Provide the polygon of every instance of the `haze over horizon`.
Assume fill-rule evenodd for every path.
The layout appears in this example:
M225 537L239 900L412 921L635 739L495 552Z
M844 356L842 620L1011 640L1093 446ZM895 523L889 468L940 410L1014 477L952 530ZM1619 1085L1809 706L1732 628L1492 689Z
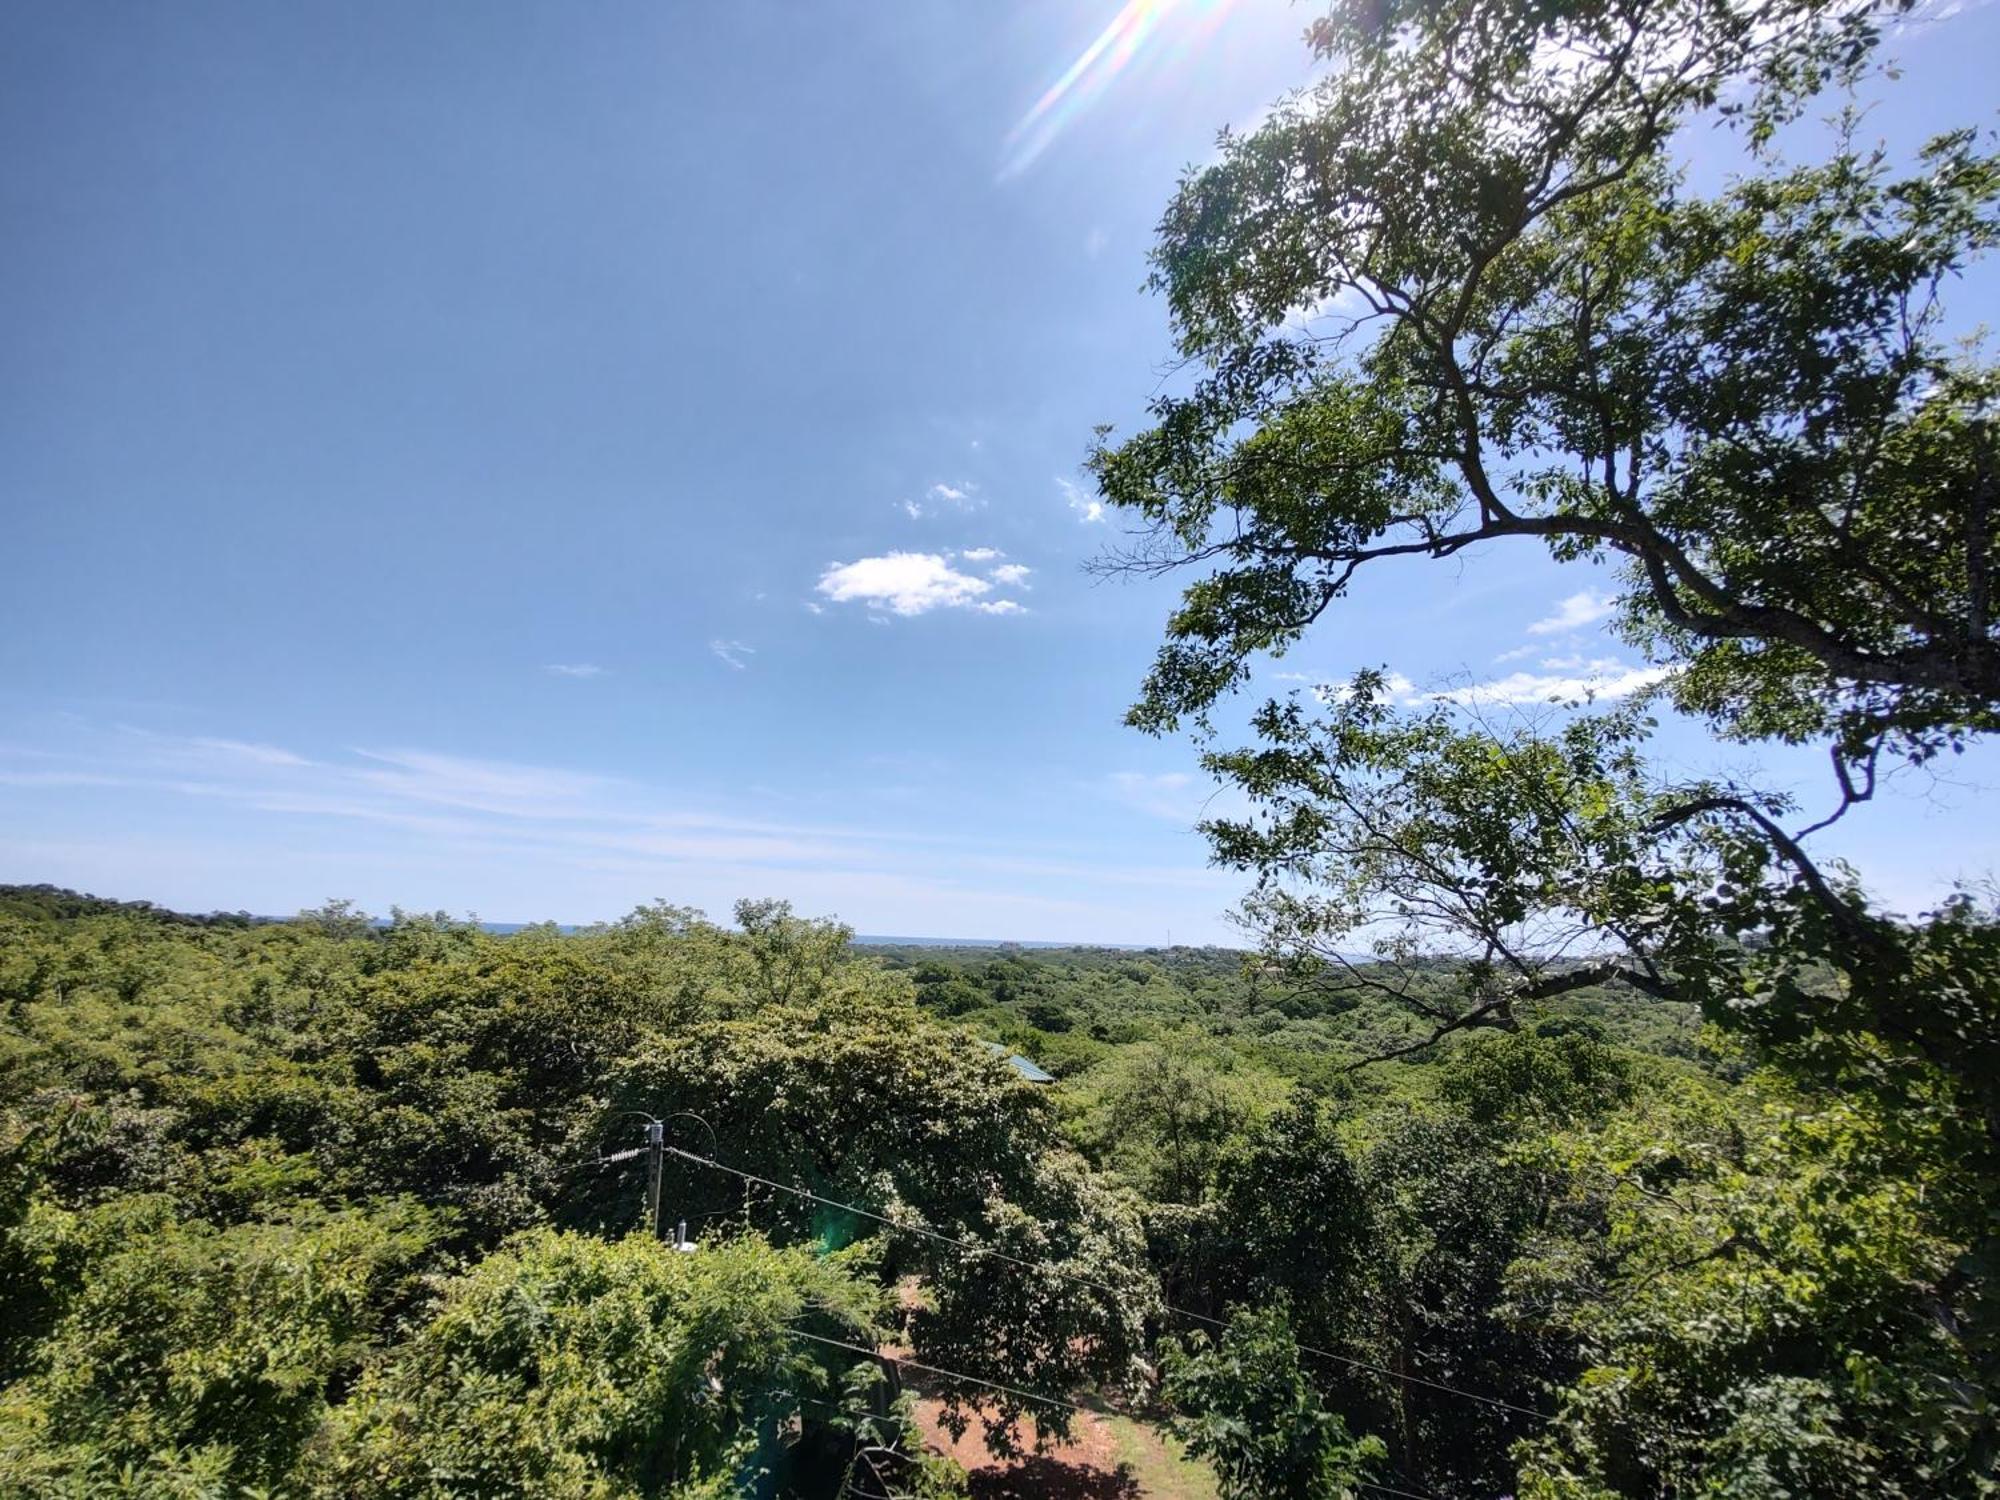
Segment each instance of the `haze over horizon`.
M999 8L734 6L705 11L454 6L14 8L0 18L0 204L0 504L0 877L179 907L281 914L334 897L512 921L603 921L657 897L725 916L736 896L777 896L866 932L1132 944L1242 942L1221 917L1246 880L1211 868L1193 823L1220 806L1185 740L1152 740L1122 726L1179 582L1097 584L1081 567L1119 537L1078 468L1096 422L1131 430L1170 369L1165 307L1140 290L1152 227L1180 171L1311 73L1291 5L1070 1ZM1607 580L1505 548L1368 577L1307 648L1259 670L1256 692L1285 692L1381 665L1410 701L1441 692L1501 710L1588 691L1613 700L1651 681L1648 665L1606 633ZM1853 861L1884 901L1907 912L1991 868L2000 822L1991 748L1901 780L1814 844ZM1900 144L1989 105L2000 6L1941 7L1894 43L1908 77L1867 123ZM1761 768L1813 805L1831 797L1820 756L1723 746L1683 723L1662 735L1669 767ZM1959 310L1991 321L1999 304L1985 271ZM1691 142L1696 174L1728 167Z

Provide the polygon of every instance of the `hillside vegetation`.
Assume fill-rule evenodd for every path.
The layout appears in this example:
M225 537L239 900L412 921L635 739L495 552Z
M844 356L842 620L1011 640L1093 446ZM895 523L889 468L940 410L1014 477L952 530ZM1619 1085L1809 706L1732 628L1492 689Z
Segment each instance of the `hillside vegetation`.
M1582 991L1412 1060L1343 1073L1393 1022L1286 988L1253 956L1212 951L852 950L843 929L747 902L733 930L666 906L574 935L401 914L382 927L337 904L284 923L205 919L16 888L0 900L0 1086L6 1167L0 1213L0 1489L20 1494L833 1495L863 1449L891 1451L900 1492L950 1492L954 1471L923 1459L873 1347L899 1343L923 1364L1013 1389L927 1378L927 1388L1002 1453L1026 1431L1060 1434L1067 1413L1029 1395L1098 1399L1173 1425L1238 1493L1321 1493L1362 1476L1440 1494L1498 1492L1523 1472L1556 1485L1572 1450L1649 1472L1665 1460L1805 1487L1862 1463L1886 1486L1934 1494L1967 1455L1935 1440L1976 1425L1961 1359L1936 1338L1931 1290L1960 1250L1942 1231L1962 1190L1936 1158L1936 1131L1747 1068L1626 994ZM636 1112L669 1117L671 1142L825 1202L672 1158L664 1198L701 1249L679 1255L643 1232L643 1163L594 1164L643 1136ZM980 1042L1027 1046L1061 1081L1029 1085ZM1648 1412L1691 1405L1712 1415L1699 1436L1671 1435ZM1565 1410L1559 1391L1622 1393Z
M1225 812L1202 825L1215 864L1242 873L1253 952L855 948L845 927L748 900L726 926L666 903L579 933L326 907L283 922L191 917L41 889L0 892L0 1492L12 1496L944 1496L977 1482L918 1443L915 1416L1003 1457L1063 1436L1086 1406L1098 1434L1163 1427L1227 1500L1767 1500L2000 1495L2000 915L1990 890L1954 889L1925 911L1890 912L1816 839L1880 813L1878 788L2000 731L2000 371L1943 297L2000 239L2000 158L1984 122L1879 147L1861 129L1907 6L1784 0L1370 0L1314 13L1310 83L1186 175L1163 214L1152 263L1178 355L1135 432L1098 431L1091 512L1122 523L1104 570L1185 580L1128 724L1192 738ZM1546 701L1415 684L1333 632L1361 572L1449 568L1511 546L1583 574L1582 613L1638 655ZM1827 780L1801 793L1697 768L1654 736L1668 708L1732 744L1811 749ZM1358 672L1244 702L1272 658L1323 640ZM666 1132L664 1243L646 1220L642 1126ZM1720 140L1732 175L1697 193L1683 151ZM1055 1075L1035 1084L1008 1066L1012 1047Z

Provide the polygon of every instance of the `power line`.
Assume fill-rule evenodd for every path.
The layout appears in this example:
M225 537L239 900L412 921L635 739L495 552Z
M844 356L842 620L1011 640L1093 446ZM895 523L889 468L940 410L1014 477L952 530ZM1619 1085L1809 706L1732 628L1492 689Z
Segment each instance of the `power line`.
M1108 1295L1122 1295L1118 1288L1046 1263L1029 1262L990 1247L917 1225L902 1223L876 1212L824 1196L668 1145L665 1151L690 1162L865 1218L900 1232L916 1235L973 1254L995 1258L1030 1271L1045 1272ZM1299 1343L1300 1351L1401 1382L1422 1386L1544 1422L1551 1418L1533 1409L1311 1345ZM1161 1306L1171 1314L1218 1329L1227 1329L1226 1321L1163 1302Z
M885 1354L875 1349L814 1334L798 1329L789 1328L784 1331L789 1335L853 1352L896 1365L982 1386L1023 1399L1066 1408L1073 1411L1088 1413L1093 1409L1073 1401L1030 1391L960 1372L951 1371L900 1356Z
M1028 1391L965 1373L945 1369L859 1345L814 1334L795 1328L786 1328L785 1334L860 1354L885 1362L992 1389L1020 1398L1062 1407L1089 1415L1103 1415L1093 1408L1066 1399ZM1358 1487L1409 1500L1433 1500L1428 1495L1356 1479ZM831 1403L788 1392L772 1392L773 1395L788 1395L833 1409Z
M1403 1497L1403 1500L1432 1500L1432 1497L1414 1492L1356 1479L1354 1483L1359 1488L1399 1497Z

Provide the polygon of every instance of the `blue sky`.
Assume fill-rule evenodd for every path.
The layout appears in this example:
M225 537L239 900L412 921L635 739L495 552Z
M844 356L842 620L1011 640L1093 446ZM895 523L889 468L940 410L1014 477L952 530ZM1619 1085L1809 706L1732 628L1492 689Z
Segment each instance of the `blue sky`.
M1205 869L1192 751L1121 727L1174 586L1093 583L1080 566L1116 535L1077 484L1093 423L1132 426L1167 365L1165 311L1139 289L1150 232L1180 169L1306 74L1303 9L1244 0L1123 13L1113 4L349 4L14 5L0 20L0 875L191 907L283 912L333 896L506 919L605 919L655 896L723 912L736 895L780 895L873 932L1143 942L1223 940L1239 877ZM1625 682L1637 662L1601 631L1595 579L1516 549L1383 574L1260 687L1386 664L1418 685L1488 683L1492 698L1537 697L1566 681ZM1994 757L1985 754L1900 787L1829 841L1905 909L1992 862ZM1890 137L1992 115L2000 6L1940 18L1898 41L1908 74L1875 119ZM1664 742L1677 764L1754 768L1817 790L1817 761L1708 743L1686 728Z

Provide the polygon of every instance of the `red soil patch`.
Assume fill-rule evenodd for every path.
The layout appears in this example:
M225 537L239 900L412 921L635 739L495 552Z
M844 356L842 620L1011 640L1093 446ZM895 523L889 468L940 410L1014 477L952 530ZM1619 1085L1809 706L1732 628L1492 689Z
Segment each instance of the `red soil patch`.
M963 1437L954 1440L941 1421L942 1403L924 1396L916 1402L916 1423L930 1451L951 1458L969 1473L972 1500L1131 1500L1139 1500L1143 1493L1129 1467L1118 1459L1116 1442L1103 1422L1087 1411L1074 1414L1071 1441L1050 1446L1045 1452L1014 1460L995 1459L986 1449L976 1420ZM1023 1446L1032 1449L1037 1433L1031 1418L1023 1418L1020 1437Z

